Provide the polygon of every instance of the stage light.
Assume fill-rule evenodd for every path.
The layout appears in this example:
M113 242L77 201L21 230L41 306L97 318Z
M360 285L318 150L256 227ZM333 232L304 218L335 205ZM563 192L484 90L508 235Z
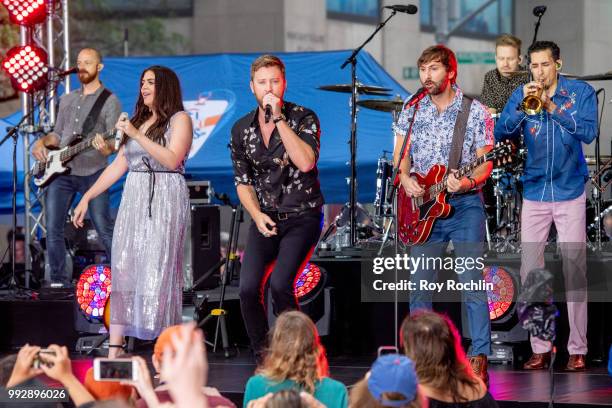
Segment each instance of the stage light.
M44 88L48 81L47 53L41 48L31 45L25 46L17 46L10 49L7 53L1 64L2 68L10 77L13 88L18 91L29 93L35 92Z
M300 310L310 317L316 325L320 336L329 335L331 322L331 309L333 288L327 287L327 273L324 269L313 263L307 263L303 270L294 282L294 291ZM267 302L267 311L269 326L272 327L276 318L273 305L273 300L268 289Z
M487 290L487 294L490 320L493 322L502 319L512 311L516 295L515 283L510 273L500 266L487 266L483 271L484 278L486 283L492 283L494 287L493 291Z
M299 303L304 302L317 296L322 289L323 285L319 285L322 281L322 275L321 268L315 264L308 263L302 272L295 281L294 286L294 291Z
M87 266L83 271L76 286L76 298L81 311L90 322L91 320L102 321L105 314L106 304L111 292L111 270L108 265L100 264Z
M9 18L12 23L25 26L32 26L44 22L46 17L47 0L2 0L2 4L7 8L9 14Z

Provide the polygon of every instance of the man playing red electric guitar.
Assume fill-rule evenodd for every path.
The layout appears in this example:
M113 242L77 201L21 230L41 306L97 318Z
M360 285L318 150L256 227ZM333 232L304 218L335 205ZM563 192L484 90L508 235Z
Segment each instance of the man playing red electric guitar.
M400 151L414 113L414 109L418 107L411 131L409 149L400 164L400 181L406 196L415 202L427 192L412 173L417 173L424 177L436 164L452 168L445 180L448 203L453 208L448 216L436 219L426 242L412 247L411 257L436 258L443 257L448 243L452 240L456 258L475 259L483 256L485 233L485 214L481 188L492 169L492 164L488 161L477 167L467 176L458 178L453 174L457 169L470 163L491 150L493 143L493 122L485 106L464 96L456 84L457 62L454 53L445 46L438 45L427 48L417 61L421 83L428 93L417 105L403 111L394 129L396 136L394 155L395 164L399 161ZM475 374L488 383L487 356L491 353L490 324L486 290L464 290L461 295L466 307L472 341L470 363ZM436 282L438 271L433 268L424 267L412 272L411 281L416 282L416 290L410 291L410 307L411 313L419 309L431 309L433 291L421 290L420 281ZM455 280L462 283L479 282L483 280L482 269L477 269L472 262L469 268L457 268ZM448 163L452 158L456 163Z

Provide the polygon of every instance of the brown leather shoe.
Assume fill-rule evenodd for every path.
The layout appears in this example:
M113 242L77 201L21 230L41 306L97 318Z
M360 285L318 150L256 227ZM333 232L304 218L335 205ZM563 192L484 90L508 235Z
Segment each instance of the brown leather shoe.
M536 370L545 369L549 367L551 359L551 351L543 353L533 353L530 359L523 365L523 369L528 370Z
M586 369L585 356L585 355L580 354L576 354L574 355L570 355L566 368L566 370L571 371L581 371Z
M478 356L474 356L469 358L470 365L472 370L474 374L482 380L488 388L489 384L488 365L488 360L486 354L479 354Z

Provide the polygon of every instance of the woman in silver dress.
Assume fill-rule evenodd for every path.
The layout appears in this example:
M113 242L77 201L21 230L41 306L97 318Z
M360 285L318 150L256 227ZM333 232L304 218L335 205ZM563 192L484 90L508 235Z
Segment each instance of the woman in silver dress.
M129 120L117 121L116 128L124 132L124 139L114 160L85 194L75 210L73 220L75 226L82 227L89 201L108 189L128 171L114 230L112 250L112 276L110 342L109 357L115 357L123 348L123 336L132 336L143 339L155 339L164 328L181 322L182 290L182 262L185 227L189 220L189 207L188 192L183 175L185 162L192 142L192 123L188 113L184 112L179 80L174 72L166 67L153 66L144 70L141 77L140 92L133 117Z

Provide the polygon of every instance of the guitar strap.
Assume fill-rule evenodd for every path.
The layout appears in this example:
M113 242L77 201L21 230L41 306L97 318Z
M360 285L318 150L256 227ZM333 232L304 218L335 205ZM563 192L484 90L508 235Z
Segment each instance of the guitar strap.
M459 111L456 119L451 147L449 155L448 169L458 169L461 160L468 119L473 99L463 95L460 112Z
M91 133L94 128L103 107L106 101L112 94L108 89L104 88L96 100L84 122L81 133L85 139Z

